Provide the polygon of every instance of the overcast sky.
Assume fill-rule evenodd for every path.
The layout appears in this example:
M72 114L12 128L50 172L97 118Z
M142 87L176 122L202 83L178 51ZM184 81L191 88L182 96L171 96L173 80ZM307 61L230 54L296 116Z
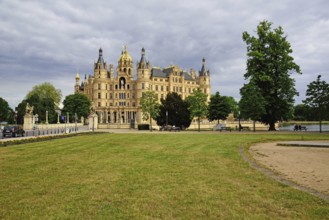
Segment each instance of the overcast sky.
M320 74L329 83L329 1L325 0L213 0L165 0L161 1L149 0L106 0L102 1L78 0L45 0L41 1L27 0L0 0L0 96L9 102L12 108L19 104L34 85L49 82L62 91L64 97L73 93L76 71L82 76L93 73L93 63L98 59L98 49L102 48L105 61L116 65L124 44L126 45L135 65L140 56L142 47L146 48L146 56L153 66L165 67L171 64L176 64L187 71L191 68L200 70L202 57L206 57L206 65L211 72L211 93L219 91L221 95L232 96L238 101L240 97L239 90L245 81L243 76L246 68L246 45L242 39L242 33L246 31L254 36L259 21L268 20L273 23L273 27L282 26L292 47L294 60L301 68L303 75L291 75L296 81L296 87L301 96L295 98L298 104L305 98L306 86Z

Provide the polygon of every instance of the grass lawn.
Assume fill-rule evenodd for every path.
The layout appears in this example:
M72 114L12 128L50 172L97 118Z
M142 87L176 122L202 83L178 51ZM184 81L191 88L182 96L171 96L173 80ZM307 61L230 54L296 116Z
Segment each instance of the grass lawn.
M311 195L281 184L253 169L242 158L239 153L239 146L261 141L286 140L329 139L329 135L273 134L213 134L205 132L200 134L173 133L153 134L105 134L82 136L60 139L0 148L0 219L329 219L329 203Z

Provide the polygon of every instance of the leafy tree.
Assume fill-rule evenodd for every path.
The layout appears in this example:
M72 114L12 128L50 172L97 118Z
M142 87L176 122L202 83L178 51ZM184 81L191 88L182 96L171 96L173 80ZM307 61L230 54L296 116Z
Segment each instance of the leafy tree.
M224 100L225 98L228 103L230 107L230 114L231 112L235 115L238 115L239 113L238 114L239 110L239 106L238 103L233 97L229 96L223 96Z
M4 99L0 97L0 122L4 121L10 123L11 125L14 121L14 112L9 106L8 102Z
M161 99L160 111L158 116L156 120L157 120L157 124L160 126L166 125L167 121L166 120L168 116L168 124L178 126L182 128L186 128L189 127L191 122L190 113L188 109L188 103L181 98L181 96L174 92L173 93L169 93L166 98L167 99Z
M208 107L208 112L207 116L210 121L217 120L218 125L219 124L219 120L225 120L231 112L232 111L232 107L231 107L229 98L228 98L224 96L220 96L219 92L216 92L216 94L211 96L210 99L210 101Z
M199 89L193 91L192 95L191 95L187 97L187 101L189 104L189 110L191 115L191 119L194 119L192 118L197 117L198 121L198 130L200 133L200 119L205 116L207 115L207 95L203 93L201 93L203 92Z
M257 87L252 83L248 83L250 84L245 84L240 90L241 98L239 103L239 107L242 118L254 120L253 121L253 129L255 132L255 122L261 120L261 116L265 114L265 101L258 87Z
M317 120L316 116L315 118L313 112L314 110L315 109L307 105L303 104L299 104L294 107L294 118L292 119L299 121L310 121Z
M82 118L81 117L87 118L89 114L91 104L88 98L88 97L83 94L79 93L75 93L77 94L74 94L66 96L63 102L64 107L63 108L63 113L65 114L69 113L69 115L74 116L76 112L78 118ZM74 117L69 117L73 120L74 120Z
M265 113L261 115L260 120L262 122L269 125L269 130L275 130L275 122L281 119L287 119L291 117L294 103L294 96L298 94L295 88L295 81L289 75L294 71L301 74L300 68L294 61L293 57L291 56L292 50L290 44L286 39L282 27L278 27L273 30L271 28L272 23L265 21L261 21L257 28L257 37L252 36L246 32L243 33L243 39L247 45L247 70L244 75L245 79L250 79L249 83L251 83L256 87L259 92L260 97L262 97Z
M321 80L321 75L318 75L317 80L310 83L306 92L306 97L307 97L303 102L307 105L315 109L318 117L320 129L320 132L322 132L322 121L325 114L328 114L329 108L329 84L324 81Z
M27 94L26 99L28 99L32 97L34 95L38 95L40 100L45 99L52 99L56 106L59 106L62 96L61 90L55 88L51 83L47 82L44 83L39 85L34 86L32 90Z
M143 118L145 120L150 120L150 131L152 131L152 119L156 120L156 119L159 114L159 108L160 106L158 102L157 93L156 95L154 91L148 91L144 92L141 99L140 104L142 108Z

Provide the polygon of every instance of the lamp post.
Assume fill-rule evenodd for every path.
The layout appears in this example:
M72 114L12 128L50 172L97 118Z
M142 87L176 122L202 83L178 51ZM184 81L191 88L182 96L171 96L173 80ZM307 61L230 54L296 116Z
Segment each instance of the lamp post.
M166 127L168 127L168 110L166 110Z
M238 111L238 115L239 125L239 133L241 130L240 117L240 111Z
M16 108L15 113L15 123L17 126L17 122L18 112Z
M94 114L92 114L92 124L93 122L92 126L92 130L94 133Z
M77 113L75 113L75 132L77 132Z

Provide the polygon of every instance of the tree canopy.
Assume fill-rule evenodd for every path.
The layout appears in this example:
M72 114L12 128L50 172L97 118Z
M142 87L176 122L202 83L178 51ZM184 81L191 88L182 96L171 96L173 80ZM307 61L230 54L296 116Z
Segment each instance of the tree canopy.
M191 117L192 120L195 116L198 120L198 129L200 133L200 119L205 116L207 115L207 109L208 111L207 104L207 95L203 93L201 93L203 92L199 89L196 90L195 89L191 95L187 97L187 101L189 104L189 109Z
M294 96L298 94L295 88L295 81L289 76L294 72L301 73L300 68L294 61L293 57L290 55L292 52L291 46L287 39L281 26L272 30L272 23L267 21L261 21L257 28L257 37L253 36L246 32L243 33L243 39L247 45L247 68L244 77L250 82L257 92L256 97L260 98L256 100L249 100L245 99L250 105L253 102L261 102L265 111L260 117L260 121L269 125L269 130L275 130L275 122L282 119L287 119L292 117L292 113L294 101ZM242 98L248 94L241 94Z
M52 99L56 106L59 106L62 96L61 90L55 88L51 83L47 82L44 83L39 85L34 86L32 90L26 95L26 99L28 99L32 97L32 96L36 94L41 99L39 100L48 99Z
M220 96L220 92L216 92L216 94L211 96L210 99L210 101L208 107L208 112L207 116L210 121L217 120L218 122L216 123L219 123L219 120L225 120L232 111L233 110L229 100L228 98L224 96Z
M328 114L329 108L329 84L321 79L321 75L318 75L317 80L313 81L307 86L308 88L306 92L306 97L307 97L303 102L307 105L315 109L316 110L316 114L320 122L320 132L322 131L321 126L321 122L324 117Z
M0 97L0 122L4 122L13 123L14 121L14 112L9 106L8 102L4 99Z
M157 94L153 91L145 91L147 92L143 92L142 97L140 101L140 104L142 108L143 119L145 120L149 120L150 122L150 129L152 132L152 119L156 120L157 117L159 113L160 108L159 108L160 106L158 102Z
M82 117L87 118L89 114L91 104L88 98L88 97L83 94L79 93L75 93L77 94L74 94L66 96L63 102L64 107L63 108L63 112L66 116L67 113L72 116L70 118L73 122L75 114L77 114L78 119Z
M166 98L165 99L161 99L160 111L158 116L156 120L157 120L157 124L160 126L166 125L167 121L166 120L168 117L168 125L173 125L183 128L181 129L186 128L190 126L191 120L190 113L188 109L188 103L181 98L181 96L174 92L172 93L168 93Z

